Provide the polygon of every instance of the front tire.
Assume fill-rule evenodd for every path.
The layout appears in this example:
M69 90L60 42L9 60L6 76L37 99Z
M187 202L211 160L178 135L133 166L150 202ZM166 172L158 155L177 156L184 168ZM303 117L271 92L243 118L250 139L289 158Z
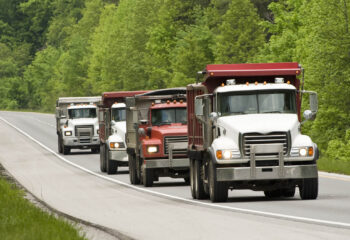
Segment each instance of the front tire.
M318 195L318 178L305 178L307 179L303 179L301 184L299 186L299 190L301 199L306 200L316 199Z
M101 172L106 172L106 167L105 156L106 154L105 149L106 151L104 144L100 144L100 168Z
M210 198L212 202L226 202L228 198L228 188L226 183L217 181L216 170L216 168L212 160L209 163L209 192Z
M204 184L202 176L202 162L198 160L194 160L194 186L196 199L207 199L208 197L204 189Z
M63 147L63 153L64 155L68 155L69 154L71 150L70 147L64 146L62 143Z
M146 187L151 187L153 184L153 170L151 169L143 168L142 176L143 178L143 185Z
M130 154L128 155L129 161L129 171L130 183L134 185L139 184L140 184L140 178L138 178L136 167L136 156L134 155L130 155Z
M62 143L62 139L61 135L58 135L58 151L59 153L63 153Z
M118 169L118 165L117 161L114 161L109 158L109 152L107 149L106 156L106 171L108 175L115 174L116 174Z

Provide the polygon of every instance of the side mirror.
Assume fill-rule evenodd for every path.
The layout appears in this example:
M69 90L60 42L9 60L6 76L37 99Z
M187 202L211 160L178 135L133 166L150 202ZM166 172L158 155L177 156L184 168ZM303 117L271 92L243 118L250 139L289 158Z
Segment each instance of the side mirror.
M195 114L198 118L198 116L203 116L203 99L196 98L195 101Z
M139 128L138 130L138 134L141 136L146 136L146 133L144 128Z
M218 117L218 113L215 112L211 112L209 116L211 121L214 122L216 121Z
M316 114L318 110L318 102L317 93L315 92L311 93L310 94L309 99L311 112L316 115Z
M114 120L111 121L111 126L114 126L116 124Z
M306 121L307 120L312 120L314 114L313 114L311 110L305 110L303 114L303 115Z

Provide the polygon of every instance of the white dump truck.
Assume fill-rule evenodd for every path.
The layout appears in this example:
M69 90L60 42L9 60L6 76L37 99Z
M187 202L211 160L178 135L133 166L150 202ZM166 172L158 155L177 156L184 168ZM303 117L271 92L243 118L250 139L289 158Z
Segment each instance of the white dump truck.
M101 100L101 97L61 97L56 102L56 129L58 137L58 149L59 153L68 154L70 153L71 149L91 149L93 153L98 153L100 148L99 133L99 128L97 114L98 108L97 106Z
M296 63L261 63L259 64L218 64L208 65L204 71L198 73L204 76L204 82L187 85L188 117L188 123L191 190L193 198L200 199L209 197L214 202L226 201L228 197L228 190L241 189L251 189L257 191L264 191L266 198L283 197L293 197L297 186L302 199L316 199L318 194L318 173L317 168L318 150L317 146L310 137L301 133L302 121L300 114L303 94L308 94L310 109L304 112L304 120L314 120L317 112L317 93L303 90L303 82L298 77L302 72L302 68Z

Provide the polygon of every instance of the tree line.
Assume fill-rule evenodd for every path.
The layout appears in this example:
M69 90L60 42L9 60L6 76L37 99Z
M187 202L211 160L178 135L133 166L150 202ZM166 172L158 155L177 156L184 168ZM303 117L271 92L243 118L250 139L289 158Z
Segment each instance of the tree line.
M186 85L195 82L197 71L203 69L206 64L218 63L275 62L298 61L305 69L305 89L317 91L319 96L319 112L315 122L303 125L303 131L309 134L317 142L324 155L335 161L349 161L350 151L350 35L349 30L350 0L151 0L0 0L0 109L28 109L46 111L53 111L56 99L61 96L76 96L99 95L104 91L152 89Z

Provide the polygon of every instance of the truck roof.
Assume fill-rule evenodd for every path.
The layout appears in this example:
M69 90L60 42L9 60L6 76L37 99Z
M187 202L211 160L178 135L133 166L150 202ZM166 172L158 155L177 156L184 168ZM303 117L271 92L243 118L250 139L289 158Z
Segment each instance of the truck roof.
M210 78L223 77L230 77L234 78L236 77L259 76L289 76L287 75L295 76L300 74L301 70L301 66L296 62L286 62L282 63L262 63L240 64L211 64L206 66L205 73L205 80Z
M186 99L186 88L184 87L181 87L177 88L172 88L155 90L151 91L141 94L135 96L135 98L140 99L171 99L169 100L176 99Z
M96 103L101 101L101 96L95 96L91 97L60 97L56 102L57 105L61 104L65 104L76 103L74 104L81 103Z
M232 85L228 85L220 87L218 87L215 91L215 92L220 93L238 91L255 91L260 90L258 91L265 90L296 90L295 86L286 83L278 84L269 84L271 83L264 84L260 83L256 85L254 84L245 85L247 84Z
M93 108L97 108L97 106L93 104L79 104L77 105L72 105L67 107L67 109L84 109Z
M296 77L301 74L302 69L300 65L296 62L285 62L283 63L260 63L238 64L210 64L206 66L205 70L200 73L204 74L204 81L202 84L206 86L209 92L213 92L214 90L228 79L235 79L237 84L242 84L248 82L257 82L261 83L265 82L270 83L274 83L276 77L280 78L284 78L285 82L289 81L293 85L299 90L300 81Z
M125 98L128 97L130 97L147 92L148 91L120 91L116 92L104 92L102 95L102 106L106 108L108 108L112 106L115 102L125 102Z

